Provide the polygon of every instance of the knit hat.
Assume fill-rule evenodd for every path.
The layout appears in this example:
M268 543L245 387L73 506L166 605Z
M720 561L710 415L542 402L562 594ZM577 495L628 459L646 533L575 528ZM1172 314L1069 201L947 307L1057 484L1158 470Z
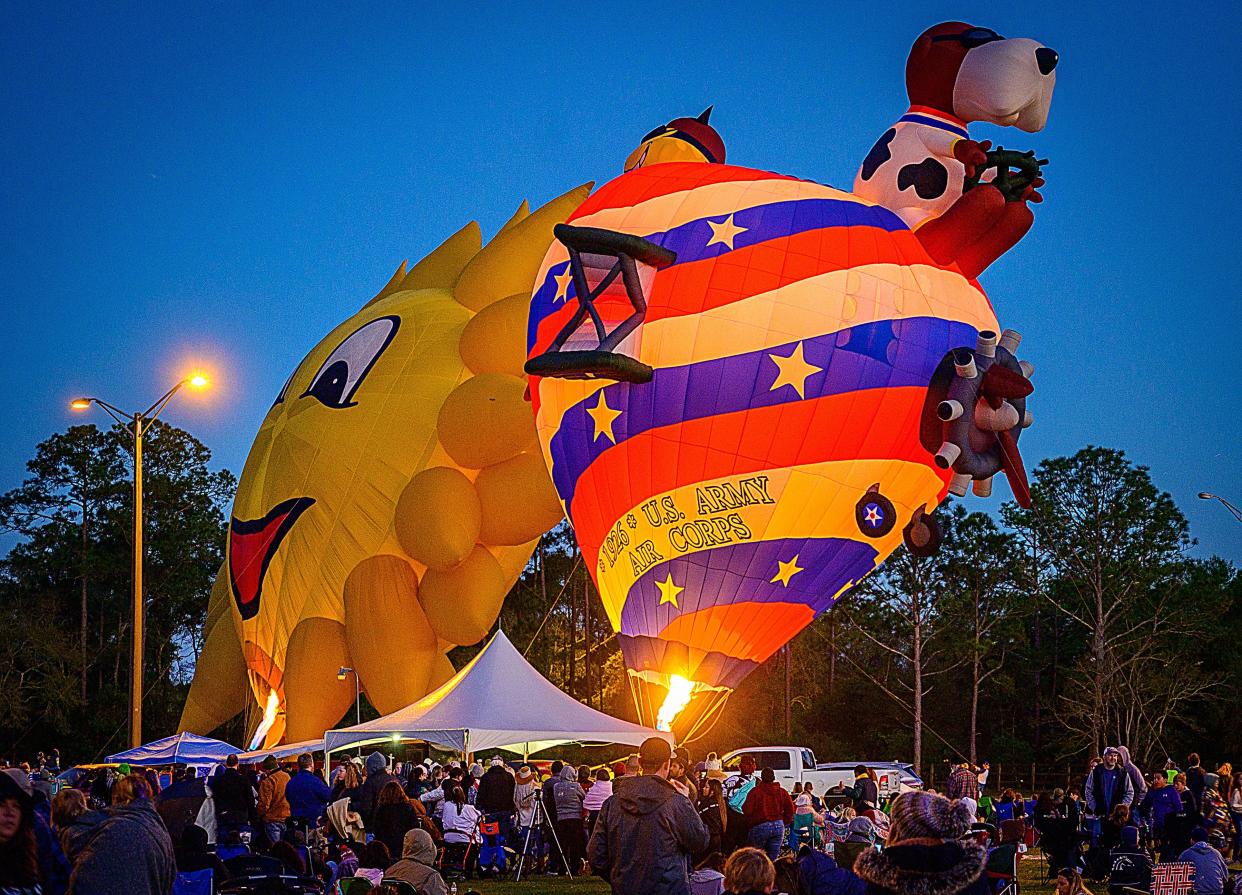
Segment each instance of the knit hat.
M480 778L484 775L484 770L481 764L476 762L470 766L469 771L470 776L476 778Z
M951 801L945 797L920 791L908 791L897 796L890 807L890 827L887 841L890 845L907 840L923 838L958 839L966 834L973 821L968 807L959 800Z
M265 757L262 763L262 767L265 771L272 772L278 770L279 766L277 759L273 756L270 755Z
M121 775L129 775L131 772L131 766L127 763L120 763L116 771Z
M875 826L869 818L858 816L850 819L847 829L848 839L855 842L862 841L871 841L875 832Z

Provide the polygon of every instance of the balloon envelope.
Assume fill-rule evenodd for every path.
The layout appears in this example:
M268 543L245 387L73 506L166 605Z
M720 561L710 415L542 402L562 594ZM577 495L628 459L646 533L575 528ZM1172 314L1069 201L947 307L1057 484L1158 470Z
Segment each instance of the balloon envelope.
M980 330L996 330L996 318L979 285L934 263L905 224L890 211L832 187L771 173L726 165L671 163L638 168L608 183L569 216L569 224L637 235L676 254L675 262L640 270L646 314L614 350L653 368L649 383L543 377L532 380L532 397L543 454L621 646L643 723L654 724L671 682L676 696L689 680L690 707L677 722L683 737L714 714L729 691L881 562L900 543L903 529L917 510L931 511L944 496L950 472L939 470L919 438L919 424L931 375L950 348L973 345ZM549 250L536 281L528 324L528 356L591 346L599 334L590 318L568 335L578 304L568 248L558 241ZM634 311L625 290L614 283L593 302L606 328Z

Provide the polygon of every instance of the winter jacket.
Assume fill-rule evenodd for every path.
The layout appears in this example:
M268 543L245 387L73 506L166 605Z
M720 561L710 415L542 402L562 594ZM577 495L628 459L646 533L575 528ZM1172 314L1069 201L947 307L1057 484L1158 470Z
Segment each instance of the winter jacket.
M331 790L321 777L308 769L302 769L292 776L285 789L285 797L288 803L291 816L313 822L325 813Z
M544 810L546 820L550 823L555 823L558 818L555 804L554 787L560 778L556 776L552 776L542 782L541 787L541 798Z
M571 765L567 765L561 769L559 777L554 784L553 792L556 808L556 814L558 821L581 819L583 814L583 805L585 798L585 792L577 780L576 770Z
M519 783L515 785L513 796L517 813L517 822L520 828L532 825L535 801L534 796L538 785L534 782L523 783Z
M778 782L767 783L760 781L751 791L746 800L743 811L749 823L753 826L765 822L782 821L787 825L793 824L794 804L790 795Z
M945 794L949 799L971 798L977 801L978 797L978 776L967 767L959 766L953 770L946 783Z
M809 848L803 848L798 858L799 891L804 895L864 895L866 883L850 869L839 867L833 857L823 852Z
M1118 746L1117 750L1121 756L1121 764L1127 773L1134 795L1132 804L1140 804L1147 793L1148 786L1143 774L1133 761L1128 746Z
M256 811L260 820L265 823L279 823L285 821L290 815L290 807L286 797L286 788L290 778L289 774L282 770L277 770L266 776L259 784Z
M1143 814L1150 822L1154 832L1161 833L1165 828L1167 819L1182 812L1183 808L1182 801L1175 787L1166 785L1158 789L1149 789L1140 807Z
M1102 763L1094 768L1087 779L1084 789L1089 814L1104 817L1108 816L1117 804L1133 805L1134 801L1134 790L1128 774L1120 763L1110 772ZM1112 789L1110 794L1107 783L1112 777Z
M95 895L114 892L129 895L166 895L171 891L176 874L176 867L172 844L164 825L150 801L143 799L124 806L115 806L106 810L107 817L98 825L83 847L70 877L68 892L72 895Z
M1146 891L1150 890L1152 863L1148 854L1143 850L1126 846L1119 846L1110 852L1110 866L1108 880L1110 891L1115 888L1128 887Z
M1186 772L1187 780L1187 788L1194 793L1197 800L1201 799L1202 793L1206 785L1205 772L1200 765L1189 768Z
M443 827L445 843L458 843L477 842L477 829L480 815L477 809L467 803L459 807L453 800L446 800L443 807Z
M388 847L390 855L398 855L402 853L405 834L410 830L420 826L419 815L410 803L404 802L378 806L373 813L373 823L366 829L377 839L381 841Z
M583 804L583 809L589 812L599 810L607 799L613 794L613 780L596 780L586 794Z
M707 846L708 832L689 799L681 794L666 780L654 775L622 778L615 781L613 797L604 803L588 846L588 859L595 873L609 881L614 895L641 893L645 895L689 895L688 858Z
M911 839L887 847L881 852L872 848L860 854L854 863L854 872L865 882L867 895L954 895L959 892L968 895L987 895L990 891L984 872L987 859L987 849L972 842L934 839Z
M244 823L253 818L255 809L254 793L250 783L236 769L226 768L209 780L217 819L233 823Z
M478 809L485 814L500 813L512 813L515 809L514 798L515 778L501 766L497 765L489 768L480 779L475 804Z
M442 877L435 867L437 849L430 835L425 830L415 829L407 832L403 840L402 857L384 872L384 878L402 880L412 885L420 895L448 895L448 890Z
M62 849L68 861L71 865L75 863L80 852L94 832L96 827L105 820L107 816L104 810L88 810L66 825L58 827L57 832Z
M156 809L168 830L171 839L175 842L179 842L186 827L195 824L199 812L206 797L206 791L203 780L195 778L179 779L160 793L156 803Z
M868 802L874 806L878 806L878 787L875 781L867 777L858 777L851 788L845 791L855 803Z
M371 823L380 792L387 783L397 781L397 778L386 770L386 761L381 753L373 752L366 760L367 778L360 788L357 798L352 800L354 808L359 812L365 825L369 827Z
M1192 863L1195 867L1194 892L1198 895L1217 895L1224 892L1228 876L1228 869L1220 853L1208 843L1203 841L1194 843L1179 856L1178 861Z
M43 895L64 895L70 874L71 866L50 823L50 804L37 793L33 813L34 828L38 851L38 862L43 883L42 887Z

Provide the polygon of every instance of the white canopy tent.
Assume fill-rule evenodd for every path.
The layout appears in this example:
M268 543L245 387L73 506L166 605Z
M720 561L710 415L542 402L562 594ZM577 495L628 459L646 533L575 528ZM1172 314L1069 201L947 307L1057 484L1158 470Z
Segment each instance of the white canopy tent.
M655 735L672 741L672 735L612 717L585 705L558 689L525 660L503 633L498 631L481 652L444 685L416 702L385 716L347 728L326 731L324 740L327 751L405 739L421 741L444 750L463 753L495 749L518 752L525 755L563 744L577 742L621 743L636 746Z
M324 748L324 739L316 739L281 745L267 749L255 750L237 754L241 763L257 763L270 756L279 759L295 756L305 753L323 752Z

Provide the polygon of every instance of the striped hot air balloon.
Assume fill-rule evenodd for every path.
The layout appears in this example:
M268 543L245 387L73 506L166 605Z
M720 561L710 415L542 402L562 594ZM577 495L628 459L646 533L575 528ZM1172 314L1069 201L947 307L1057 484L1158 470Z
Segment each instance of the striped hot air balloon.
M569 217L538 273L527 328L531 393L543 454L621 647L642 721L666 726L685 702L675 730L684 738L712 718L731 689L881 562L901 541L904 527L944 498L952 471L940 469L919 434L931 378L948 353L997 328L996 316L978 284L936 264L896 214L829 186L739 166L669 163L638 168L604 185Z

